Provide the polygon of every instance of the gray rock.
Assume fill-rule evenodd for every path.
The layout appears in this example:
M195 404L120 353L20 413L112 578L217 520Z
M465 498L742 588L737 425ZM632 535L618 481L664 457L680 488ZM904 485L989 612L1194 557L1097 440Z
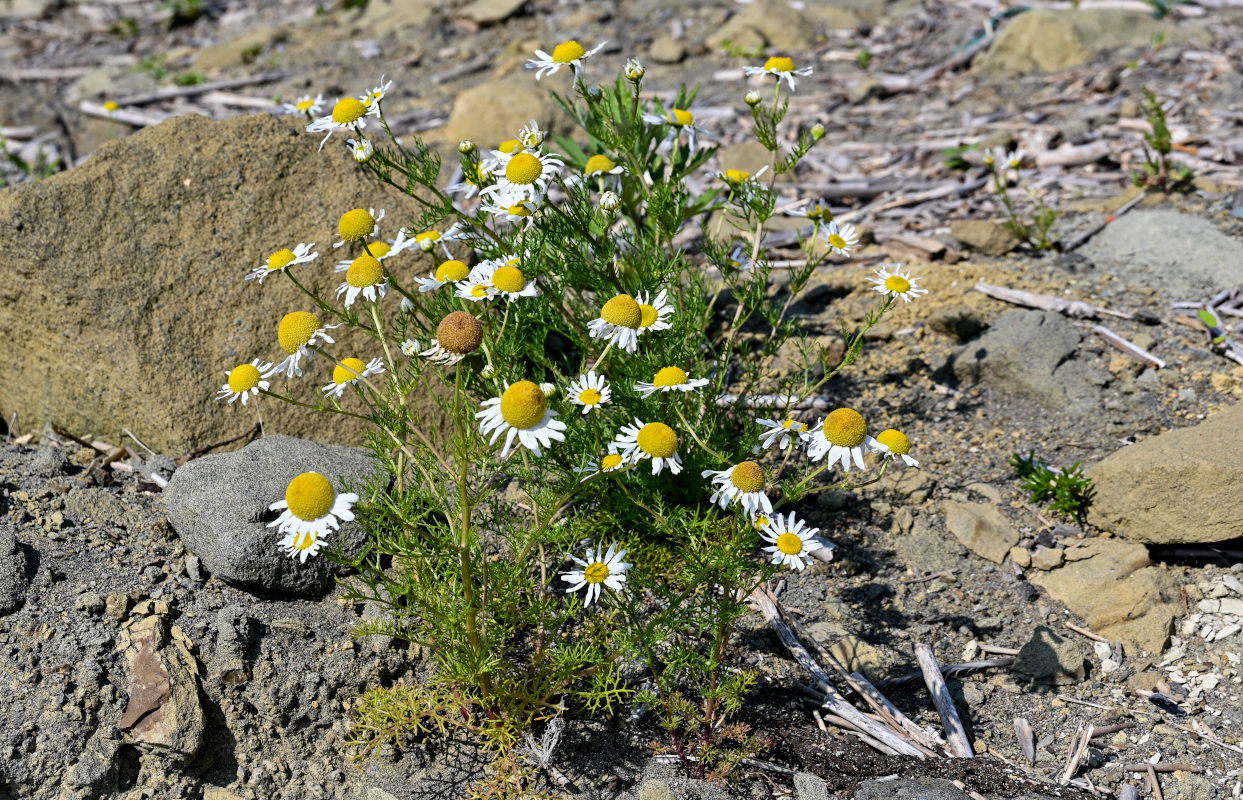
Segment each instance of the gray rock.
M827 782L818 776L803 772L797 772L793 779L796 797L800 800L829 800L830 796Z
M662 780L649 779L643 782L638 788L637 793L639 800L683 800L687 794L670 783Z
M196 555L189 555L185 561L187 575L193 580L201 582L205 581L207 576L202 564L200 557Z
M482 25L493 25L504 21L519 11L527 0L475 0L459 10L460 16Z
M18 609L24 604L30 582L28 572L28 559L25 552L18 543L14 534L14 525L8 519L0 518L0 616L10 614Z
M105 611L106 605L104 598L94 592L89 591L81 594L76 598L74 604L75 610L91 614L101 614Z
M289 481L303 472L316 471L331 479L338 492L361 487L375 469L368 450L316 443L276 434L259 440L236 452L208 456L188 462L175 473L164 493L169 519L188 549L200 557L204 565L218 578L249 590L318 597L331 587L337 569L321 555L303 563L282 553L277 545L281 537L265 524L278 516L267 508L284 497ZM346 522L327 542L349 556L360 552L365 536L356 523Z
M206 729L204 709L201 704L195 660L181 641L170 639L167 616L148 616L123 630L122 648L127 664L129 696L125 711L118 724L129 741L175 762L185 763L192 760L202 746Z
M90 742L66 777L66 783L71 786L92 790L95 796L103 796L116 789L118 774L117 752L121 743L117 740L98 737Z
M967 503L945 500L942 505L947 530L962 544L979 555L996 563L1002 563L1011 549L1021 538L995 506L988 504Z
M1017 673L1044 685L1063 685L1079 683L1086 678L1086 667L1087 651L1078 641L1066 638L1046 626L1039 626L1034 630L1030 639L1019 651L1012 669Z
M975 337L988 327L981 313L977 310L961 304L944 307L932 313L927 319L928 326L934 331L950 336L960 342L964 342Z
M51 477L63 473L69 462L69 457L63 448L48 445L40 448L36 453L30 465L31 470L34 474L44 477Z
M226 683L243 683L251 679L248 654L255 633L255 621L245 613L245 606L235 603L223 608L217 613L216 622L217 633L215 655L210 665L210 674Z
M948 780L936 778L918 777L916 778L899 778L895 780L873 780L864 782L853 796L853 800L970 800L969 796Z
M1237 458L1223 458L1223 454L1238 453L1243 444L1243 403L1219 411L1196 426L1170 431L1116 451L1087 470L1095 491L1087 519L1091 524L1145 544L1208 543L1243 536L1243 520L1237 512L1238 487L1243 484L1243 461Z
M962 384L983 384L1005 392L1021 394L1052 408L1083 414L1098 411L1100 406L1100 388L1112 378L1107 372L1074 357L1082 338L1080 332L1060 314L1053 312L1011 310L1002 314L990 330L955 353L950 364L955 379Z

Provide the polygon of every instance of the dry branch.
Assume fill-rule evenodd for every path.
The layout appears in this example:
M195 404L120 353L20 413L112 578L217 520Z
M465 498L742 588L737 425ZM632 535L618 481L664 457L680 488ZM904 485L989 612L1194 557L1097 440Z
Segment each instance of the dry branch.
M974 754L961 721L948 690L931 646L921 643L915 646L915 655L924 677L925 682L946 732L947 748L951 755L962 758L973 758Z

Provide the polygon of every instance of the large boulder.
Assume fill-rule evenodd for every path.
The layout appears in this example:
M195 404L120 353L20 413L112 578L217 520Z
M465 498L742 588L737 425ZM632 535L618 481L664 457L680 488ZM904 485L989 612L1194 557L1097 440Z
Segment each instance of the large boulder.
M9 354L0 383L0 412L6 420L16 413L28 430L50 421L74 431L120 442L123 427L160 452L178 453L233 437L255 423L253 407L228 407L214 397L230 369L252 359L281 360L275 329L285 312L314 308L291 282L278 274L259 285L242 277L276 250L315 241L320 259L298 267L301 280L331 295L342 279L331 268L344 251L331 248L340 214L354 207L388 208L380 232L390 239L410 216L413 200L383 189L343 154L340 134L318 153L319 139L286 118L263 114L216 121L193 115L178 117L102 147L87 163L43 181L20 184L0 192L0 335ZM268 431L357 444L360 428L344 415L317 415L265 398L263 413ZM306 398L330 378L330 364L317 357L294 393ZM337 336L342 356L376 356L369 339ZM408 280L418 263L414 254L393 258L392 268Z
M1239 487L1243 485L1243 460L1232 456L1243 448L1243 403L1217 412L1196 426L1173 430L1116 451L1086 471L1096 490L1087 517L1091 524L1146 544L1205 543L1243 537L1243 521L1237 509Z
M361 489L377 469L369 450L323 444L278 435L261 438L241 450L198 458L178 469L164 492L169 520L188 549L197 555L214 577L264 595L320 596L331 587L339 570L321 554L303 563L283 553L277 545L283 537L267 524L280 515L268 507L283 498L290 481L303 472L318 472L331 480L337 492L350 491L362 495ZM327 538L326 545L353 557L362 550L365 535L356 522L347 522Z

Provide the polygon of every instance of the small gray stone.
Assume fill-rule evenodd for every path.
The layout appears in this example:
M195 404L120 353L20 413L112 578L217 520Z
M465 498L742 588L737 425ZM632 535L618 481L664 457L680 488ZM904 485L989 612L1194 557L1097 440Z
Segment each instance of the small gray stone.
M28 559L25 552L18 543L15 536L15 527L11 521L0 517L0 616L10 614L18 609L24 604L30 582L28 574Z
M185 561L186 571L190 578L196 581L202 582L206 580L206 574L203 568L200 557L196 555L188 555Z
M676 39L671 36L666 35L655 38L650 47L649 54L652 61L663 64L673 64L682 61L686 53L684 46Z
M1019 239L1003 222L986 220L959 219L951 222L951 236L962 245L990 256L1001 256L1018 247L1021 243Z
M679 791L671 784L662 780L649 779L643 782L638 788L637 793L639 800L683 800L685 793Z
M799 800L829 800L830 796L827 782L818 776L804 772L797 772L793 779L796 796Z
M118 762L116 757L120 742L114 739L96 738L89 743L67 776L67 783L71 786L81 787L94 791L94 796L104 796L116 788L118 773Z
M88 591L79 595L75 600L75 610L85 612L89 614L100 614L104 612L106 605L104 598L94 592Z
M62 474L65 470L69 462L68 456L62 448L54 446L45 446L39 448L30 463L31 473L44 477L50 477Z
M960 342L964 342L973 338L987 328L987 324L979 311L964 305L959 304L944 307L932 313L927 319L927 323L932 330L950 336Z
M1062 636L1046 626L1038 626L1028 641L1020 650L1013 666L1014 671L1041 684L1052 685L1064 685L1078 683L1086 679L1086 665L1087 653L1078 642Z
M873 780L864 782L853 796L853 800L970 800L969 796L948 780L936 778L918 777L916 778L899 778L895 780Z
M226 683L244 683L250 679L251 673L248 664L248 653L254 636L255 621L246 614L245 606L236 603L224 607L217 613L216 620L217 637L214 657L209 666L211 675Z
M175 473L164 493L169 520L187 546L216 577L246 589L301 596L319 596L332 587L336 569L322 556L302 562L283 554L277 545L282 537L266 524L278 516L267 507L284 498L289 482L303 472L318 472L329 478L338 492L360 488L376 469L370 453L364 449L321 444L285 436L267 436L236 452L212 455L188 462ZM360 551L365 537L355 522L346 522L326 542L350 556Z

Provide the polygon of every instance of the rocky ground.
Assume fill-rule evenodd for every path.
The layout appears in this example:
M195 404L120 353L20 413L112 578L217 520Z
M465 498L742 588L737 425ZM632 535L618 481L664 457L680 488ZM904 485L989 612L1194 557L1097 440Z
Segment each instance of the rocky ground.
M1115 797L1126 782L1155 797L1146 772L1129 768L1152 763L1163 797L1189 799L1243 796L1243 549L1237 487L1243 486L1243 367L1213 351L1192 307L1243 285L1243 86L1237 69L1243 14L1189 5L1158 22L1136 12L1089 8L1003 17L1000 6L918 4L476 2L467 5L372 0L363 11L307 3L202 3L200 16L172 26L172 15L189 4L0 2L4 134L22 163L85 162L36 182L14 160L2 175L17 186L0 192L0 334L24 356L0 371L0 411L13 430L0 450L0 798L365 798L460 797L477 755L464 742L422 742L354 764L343 746L351 700L367 686L418 679L419 654L386 641L349 636L369 610L336 601L326 571L301 584L281 562L264 564L253 544L266 521L259 514L306 444L270 436L240 453L187 459L199 446L243 433L251 420L223 412L209 398L222 353L254 352L285 299L267 292L258 308L236 277L271 249L268 241L309 231L347 204L367 203L369 187L355 176L325 180L328 158L284 120L256 115L224 120L161 119L193 111L218 119L269 108L307 91L328 97L374 84L381 72L397 79L388 111L400 128L446 143L502 139L530 117L553 121L545 89L520 71L534 48L568 37L611 40L603 55L611 71L628 54L647 63L654 92L706 82L695 111L725 146L719 166L746 166L740 66L746 49L795 55L815 76L801 82L792 113L830 124L830 139L792 186L831 199L875 240L851 261L819 272L792 308L830 341L841 319L860 322L873 297L862 280L877 260L907 260L931 294L899 310L870 335L873 344L824 400L903 423L922 464L857 493L827 493L803 511L838 544L836 560L788 579L779 599L815 640L877 684L906 715L939 730L940 721L914 669L913 645L928 643L944 665L1015 656L1015 663L963 671L948 681L978 758L922 761L882 756L830 724L822 733L803 690L809 680L757 614L745 622L736 645L764 679L745 716L781 743L733 787L703 784L649 758L656 731L643 719L569 719L577 745L554 759L576 797ZM945 148L979 143L1021 143L1028 150L1027 177L1066 211L1055 232L1065 242L1135 197L1126 186L1142 134L1133 104L1140 85L1166 96L1179 151L1202 179L1188 195L1151 193L1073 252L1040 255L997 239L996 203L972 154L962 171L943 164ZM1030 450L1054 467L1088 464L1098 492L1085 524L1028 504L1006 460ZM1095 305L1125 315L1094 319L1020 308L972 288L979 282ZM1067 787L1057 785L1080 725L1114 728L1090 744ZM929 76L989 25L1000 29L975 58ZM88 443L97 437L145 456L107 464L108 447L90 448L41 424L54 423ZM1140 361L1112 348L1093 326L1103 325L1164 362ZM140 97L154 90L192 89L194 81L244 81L206 93ZM306 435L296 419L269 418L269 430ZM1016 718L1034 731L1030 760L1015 733ZM123 426L166 456L151 456L122 436ZM98 113L102 101L131 98L112 119ZM197 303L192 331L172 308ZM219 509L252 508L245 522L225 519Z

